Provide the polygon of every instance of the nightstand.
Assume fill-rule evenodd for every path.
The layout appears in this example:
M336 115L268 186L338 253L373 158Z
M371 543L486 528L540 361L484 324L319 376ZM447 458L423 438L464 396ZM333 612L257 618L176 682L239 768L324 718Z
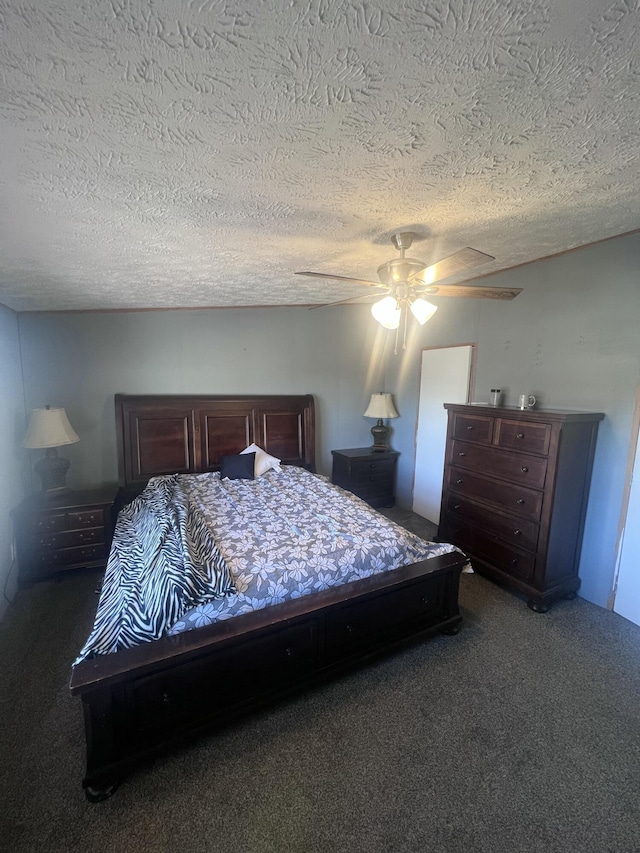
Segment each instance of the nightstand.
M24 587L35 581L43 580L61 572L85 568L104 568L107 561L113 529L112 509L116 491L114 487L97 490L83 491L68 491L54 497L45 497L41 494L30 496L12 512L14 525L19 572L19 584Z
M369 448L352 448L332 451L333 461L332 482L337 485L355 494L374 507L392 507L395 502L395 479L397 460L400 454L396 451L374 452Z

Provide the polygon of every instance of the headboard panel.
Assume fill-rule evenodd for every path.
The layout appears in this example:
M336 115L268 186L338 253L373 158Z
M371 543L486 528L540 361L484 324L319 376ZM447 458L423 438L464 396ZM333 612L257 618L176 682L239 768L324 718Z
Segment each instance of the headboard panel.
M248 445L254 442L282 460L284 464L294 464L315 471L315 421L314 400L311 395L243 396L129 395L117 394L115 400L119 484L126 489L137 489L146 484L150 477L170 473L202 473L219 469L221 456L240 452Z

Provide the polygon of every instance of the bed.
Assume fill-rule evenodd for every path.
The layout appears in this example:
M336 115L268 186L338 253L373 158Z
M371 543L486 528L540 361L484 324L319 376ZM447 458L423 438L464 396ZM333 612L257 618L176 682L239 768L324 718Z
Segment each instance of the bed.
M83 703L87 756L83 787L90 802L107 798L128 772L160 751L226 722L416 637L438 632L457 633L461 620L458 604L459 576L467 558L444 545L435 555L335 585L327 585L254 609L243 608L204 624L200 618L177 633L163 629L160 637L106 654L85 655L72 669L70 689ZM257 484L267 495L282 483L313 493L315 482L315 415L312 395L244 396L115 396L115 406L120 490L117 505L128 510L144 501L156 484L188 484L191 489L221 488L220 465L231 455L239 454L253 443L283 462ZM358 499L327 485L336 492L335 502L352 501L355 516L366 508ZM240 593L234 594L212 604L221 608ZM345 514L344 502L334 515L334 520Z

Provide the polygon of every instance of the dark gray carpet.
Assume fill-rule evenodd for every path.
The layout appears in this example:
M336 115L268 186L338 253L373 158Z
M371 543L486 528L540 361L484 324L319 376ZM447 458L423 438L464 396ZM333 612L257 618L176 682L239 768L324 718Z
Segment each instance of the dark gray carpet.
M560 602L545 615L532 614L519 598L476 575L462 575L461 600L465 621L461 634L424 641L164 757L129 778L108 802L87 804L81 789L84 746L80 704L66 691L70 663L89 631L95 605L95 575L77 574L58 582L45 582L21 592L0 626L0 849L10 851L220 851L224 853L361 851L367 853L472 851L476 853L640 851L640 627L582 600ZM408 526L416 525L415 516L395 513Z

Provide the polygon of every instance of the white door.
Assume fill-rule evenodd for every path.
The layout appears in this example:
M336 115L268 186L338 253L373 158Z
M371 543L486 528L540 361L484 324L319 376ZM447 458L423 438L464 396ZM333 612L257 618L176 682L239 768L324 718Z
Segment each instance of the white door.
M466 403L469 399L471 373L473 361L474 345L465 345L427 349L422 352L413 497L413 511L434 523L439 522L447 425L447 413L443 406L444 403Z
M614 606L614 611L640 626L640 436L639 434L635 455L635 461L631 478L629 498L624 529L621 540L617 584Z

